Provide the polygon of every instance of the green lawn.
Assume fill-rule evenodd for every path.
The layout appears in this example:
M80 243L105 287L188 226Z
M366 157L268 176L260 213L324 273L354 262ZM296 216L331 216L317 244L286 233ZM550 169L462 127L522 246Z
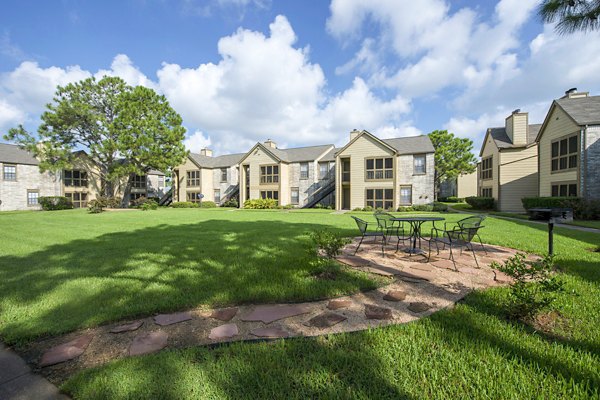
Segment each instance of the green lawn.
M600 220L585 221L579 220L575 220L568 224L579 226L592 228L599 229L600 231Z
M167 351L147 356L125 359L75 375L63 387L72 397L81 399L188 398L598 398L600 390L600 254L588 251L600 243L600 235L557 228L555 250L566 290L558 299L559 322L546 333L505 320L500 309L508 291L502 288L473 293L454 308L410 324L310 339L296 339L267 343L240 343L211 349L199 348ZM281 212L202 210L164 210L142 213L130 212L90 215L80 211L0 215L0 228L6 233L0 255L0 331L2 338L17 341L134 315L180 309L196 305L304 299L331 296L377 285L364 275L341 271L337 281L323 282L311 278L312 258L308 256L306 231L326 225L348 235L356 231L349 216L323 212ZM546 251L546 227L502 219L487 218L482 233L483 241L539 253ZM444 214L448 220L458 220L464 215Z

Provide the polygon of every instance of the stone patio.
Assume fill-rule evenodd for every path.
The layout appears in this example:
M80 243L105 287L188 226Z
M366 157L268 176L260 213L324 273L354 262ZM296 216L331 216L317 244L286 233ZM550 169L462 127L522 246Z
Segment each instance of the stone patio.
M321 335L355 331L394 324L408 323L453 305L473 290L509 283L508 277L490 268L491 261L503 262L517 251L486 244L487 256L478 245L475 249L481 267L477 268L471 252L466 251L456 257L457 271L450 260L448 250L433 255L429 263L423 255L410 255L401 251L395 253L395 243L389 245L383 257L379 243L363 243L357 255L353 255L357 240L344 248L338 260L352 268L389 277L390 284L375 290L329 300L291 304L249 305L215 310L195 309L173 314L163 314L133 321L125 321L69 334L32 343L22 354L28 363L40 367L48 357L57 351L81 342L81 337L91 338L89 342L70 353L74 358L40 368L41 373L53 382L60 383L72 373L117 359L171 348L179 348L235 341Z

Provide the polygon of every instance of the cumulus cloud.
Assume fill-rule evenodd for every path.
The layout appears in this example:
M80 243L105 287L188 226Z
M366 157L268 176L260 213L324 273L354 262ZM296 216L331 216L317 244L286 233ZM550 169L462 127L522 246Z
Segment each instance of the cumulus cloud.
M122 78L127 84L134 86L143 86L157 90L159 87L137 68L126 54L118 54L112 61L110 69L102 69L93 75L98 79L100 79L105 76L114 76Z
M199 153L201 149L210 148L213 141L201 131L197 130L192 134L187 136L184 142L185 147L192 152Z

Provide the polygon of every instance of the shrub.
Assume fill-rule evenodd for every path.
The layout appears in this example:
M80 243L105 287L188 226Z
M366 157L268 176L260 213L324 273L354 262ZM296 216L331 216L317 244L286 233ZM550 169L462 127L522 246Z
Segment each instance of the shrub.
M366 211L368 212L373 211L373 207L371 206L365 206L362 210L362 211Z
M143 211L153 210L157 210L158 208L158 203L155 201L150 200L141 204L138 208L139 208Z
M273 199L249 199L244 202L244 208L247 209L276 209L277 207L277 201Z
M448 197L442 197L438 199L438 200L442 202L457 203L463 202L464 200L463 198L459 198L455 196L450 196Z
M363 211L363 209L359 207L355 208L351 211L355 211L355 212L359 211Z
M510 286L509 302L507 311L509 317L517 319L522 318L530 318L543 309L548 307L554 302L557 293L563 290L564 283L553 273L554 266L553 257L549 255L537 262L529 263L525 262L526 255L522 253L518 253L514 256L509 258L505 263L501 265L496 262L492 262L491 267L504 273L514 279Z
M338 234L325 229L321 230L318 230L311 233L310 236L317 249L325 253L326 257L331 259L340 254L342 248L347 244L351 242L350 238L342 237Z
M197 208L199 207L198 203L188 202L174 202L176 203L172 203L170 207L175 208Z
M414 211L412 207L413 206L401 206L396 210L399 212L409 212Z
M288 204L282 207L284 209L292 209L297 208L292 204Z
M42 210L48 211L69 209L73 208L72 202L64 196L40 196L38 201L42 208Z
M433 211L440 212L446 212L448 211L448 207L447 205L440 202L434 202L433 205Z
M495 203L494 198L490 197L485 197L471 196L473 197L468 197L464 200L475 209L480 210L491 210L495 209Z
M421 211L419 212L425 211L430 212L428 211L433 211L433 205L427 204L422 204L418 205L413 205L412 208L415 211Z
M215 202L211 201L203 201L200 203L201 208L216 208L217 206Z
M95 199L88 202L88 211L91 213L98 213L103 212L105 208L116 208L120 206L120 200L115 197L108 197L100 196Z
M235 198L231 198L223 203L222 206L223 207L239 208L239 203L237 199Z
M591 220L596 220L600 219L600 200L586 200L581 198L567 197L532 197L530 198L523 198L521 199L523 206L526 210L533 208L573 208L574 219Z

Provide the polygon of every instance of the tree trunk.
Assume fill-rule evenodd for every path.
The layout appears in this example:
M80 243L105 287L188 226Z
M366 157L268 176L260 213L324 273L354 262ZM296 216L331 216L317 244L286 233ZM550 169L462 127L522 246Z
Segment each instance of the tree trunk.
M127 208L129 207L132 184L135 174L129 174L128 180L126 185L121 203L121 207L123 208Z

